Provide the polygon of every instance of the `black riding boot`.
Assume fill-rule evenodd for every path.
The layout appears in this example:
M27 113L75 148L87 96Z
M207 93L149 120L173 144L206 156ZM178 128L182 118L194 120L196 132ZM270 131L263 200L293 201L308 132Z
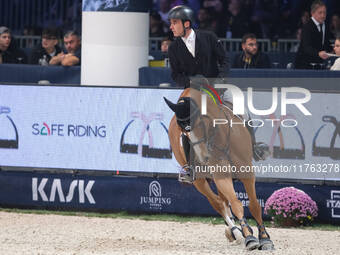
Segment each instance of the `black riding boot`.
M186 135L183 135L181 136L183 149L184 150L187 163L182 169L179 174L179 178L178 179L180 182L191 183L194 181L194 177L193 164L194 161L192 157L193 157L193 154L191 154L192 150L192 148L190 144L189 139Z

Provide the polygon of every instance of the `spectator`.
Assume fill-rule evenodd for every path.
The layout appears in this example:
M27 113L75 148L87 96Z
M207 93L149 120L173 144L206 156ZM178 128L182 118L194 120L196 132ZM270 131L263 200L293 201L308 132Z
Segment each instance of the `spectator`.
M226 1L220 0L201 0L201 8L203 8L207 9L211 16L211 24L214 32L219 34L218 35L218 36L223 37L225 37L225 31L221 32L219 32L223 29L224 19L225 21L226 5Z
M48 63L51 65L58 65L69 66L80 65L81 63L81 39L77 32L73 31L68 31L64 36L64 44L66 51L67 52L62 52L55 56L51 58L50 62Z
M21 50L17 48L12 39L11 33L9 29L9 28L3 26L1 27L0 28L0 64L5 63L18 64L22 63L26 64L27 62L27 58L24 52Z
M211 31L216 33L216 20L213 19L209 9L205 8L200 8L197 15L198 26L200 30L202 30Z
M333 65L330 70L340 70L340 36L338 36L335 41L334 48L334 50L335 54L339 56L335 61Z
M48 28L42 31L42 40L41 44L40 44L34 48L29 62L30 64L39 65L48 65L52 57L53 57L61 53L61 49L58 45L59 34L57 29L52 28Z
M262 53L258 50L258 46L256 36L253 34L247 34L243 36L242 41L242 48L243 52L235 56L232 68L241 68L245 69L252 68L270 68L270 62L269 58L266 54Z
M223 32L218 34L222 37L231 38L242 38L243 35L249 31L249 23L246 14L242 8L242 4L240 1L236 0L231 0L228 6L227 17L226 21L225 19L225 24L223 28Z
M307 24L310 19L310 15L308 11L303 11L303 12L298 23L298 27L302 27L306 24Z
M321 64L329 57L326 52L332 51L330 44L329 38L330 34L326 28L325 22L326 18L326 6L321 0L317 0L312 3L311 10L311 14L312 18L302 28L302 33L300 45L295 61L295 68L300 69L320 69L321 65L316 64Z
M164 33L163 24L164 26L162 19L160 15L157 11L152 11L149 16L150 20L149 27L150 25L149 32L149 36L152 37L161 37L165 36L165 31Z
M338 38L340 34L340 18L339 14L336 14L332 15L331 19L330 30L332 34L332 38Z
M253 15L252 14L251 21L254 22L255 27L257 25L260 30L255 32L260 33L261 38L271 38L274 33L274 29L278 26L279 8L277 1L267 0L255 0Z
M168 53L168 49L171 43L171 41L169 37L166 37L162 39L161 44L161 52L165 55L169 54Z
M171 8L170 5L170 1L166 0L159 0L159 9L158 13L159 13L164 24L166 24L168 27L170 24L168 18L168 14Z
M299 40L299 43L291 47L290 52L297 52L301 41L302 28L298 28L296 32L296 39Z

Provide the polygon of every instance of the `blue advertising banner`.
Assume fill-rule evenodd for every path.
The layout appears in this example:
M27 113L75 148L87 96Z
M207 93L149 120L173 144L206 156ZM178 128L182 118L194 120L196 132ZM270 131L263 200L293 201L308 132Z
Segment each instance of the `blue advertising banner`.
M151 213L170 213L196 215L217 215L208 202L193 186L184 186L174 179L168 178L125 177L89 176L82 175L76 176L69 174L45 174L26 172L8 172L0 171L0 206L21 207L40 207L54 209L61 209L121 211ZM317 203L319 210L317 220L336 224L340 224L340 186L335 186L300 184L285 184L256 182L257 194L260 204L264 209L265 202L275 190L289 186L293 186L304 191ZM246 208L249 204L248 197L241 183L235 181L235 189L237 196ZM251 217L247 208L245 210L246 217Z

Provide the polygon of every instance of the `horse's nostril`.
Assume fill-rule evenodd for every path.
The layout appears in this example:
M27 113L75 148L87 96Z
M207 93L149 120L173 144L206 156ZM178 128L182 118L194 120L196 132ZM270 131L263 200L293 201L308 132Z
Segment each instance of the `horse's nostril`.
M206 162L210 159L209 158L207 155L205 158L205 162Z

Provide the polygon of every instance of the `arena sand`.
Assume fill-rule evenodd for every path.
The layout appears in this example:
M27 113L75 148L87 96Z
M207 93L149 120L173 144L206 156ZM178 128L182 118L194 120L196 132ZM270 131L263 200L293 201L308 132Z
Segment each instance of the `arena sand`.
M128 254L143 254L147 255L162 254L193 254L197 255L210 254L288 254L315 254L319 255L330 254L340 254L340 231L329 231L277 228L267 228L276 246L276 251L245 251L244 246L230 244L224 236L224 226L192 222L182 223L166 221L152 221L121 219L51 215L25 214L10 212L0 212L0 254L10 255L15 254L38 254L45 255L54 254L58 255L69 254Z

